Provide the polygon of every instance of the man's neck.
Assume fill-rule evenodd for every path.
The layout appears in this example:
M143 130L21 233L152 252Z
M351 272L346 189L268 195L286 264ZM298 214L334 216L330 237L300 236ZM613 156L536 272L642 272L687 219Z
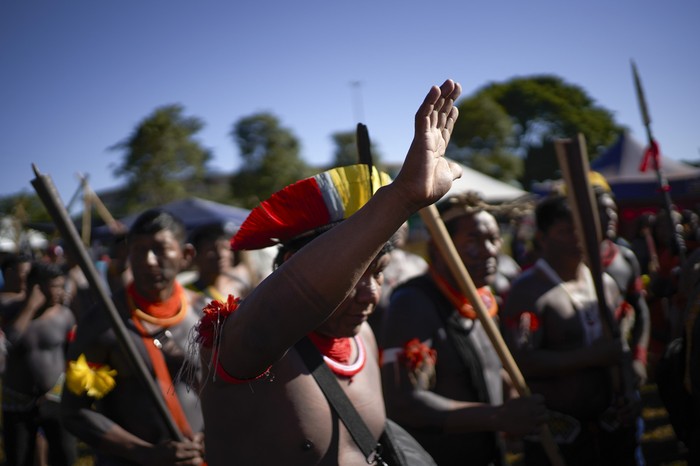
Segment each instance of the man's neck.
M226 278L221 271L215 271L200 273L196 283L199 287L203 289L209 286L213 286L213 287L218 289L220 285L224 284Z
M161 302L166 300L172 296L174 289L174 285L171 283L170 285L162 289L156 290L143 290L136 286L136 290L141 297L153 303L157 302Z
M562 257L561 255L547 254L543 254L543 258L564 282L572 281L578 279L578 271L581 264L581 260L576 258L576 259L569 257Z

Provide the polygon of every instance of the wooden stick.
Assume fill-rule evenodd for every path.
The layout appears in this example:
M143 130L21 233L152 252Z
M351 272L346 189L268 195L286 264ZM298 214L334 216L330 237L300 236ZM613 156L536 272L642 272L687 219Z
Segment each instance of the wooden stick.
M555 141L555 147L559 163L566 186L566 193L571 210L576 232L584 251L584 259L590 270L598 303L598 308L604 336L609 339L619 338L620 330L608 307L604 288L603 275L604 271L600 254L601 231L597 203L588 177L589 165L584 135L579 134L576 140L563 139ZM611 374L613 389L617 395L624 395L631 384L631 376L623 365L611 368Z
M588 176L589 168L585 139L583 135L579 134L577 140L563 139L554 142L559 164L566 187L566 196L571 210L576 233L583 248L584 260L591 272L598 302L598 308L605 335L611 338L619 334L608 308L603 283L603 269L600 254L601 230L597 204Z
M83 204L82 227L82 239L83 243L86 247L90 247L91 227L91 211L92 207L91 198L87 184L87 180L83 178L82 182L83 192Z
M118 231L118 222L111 214L99 197L89 185L88 182L87 177L81 174L77 174L81 179L86 199L89 195L89 202L90 208L94 206L98 214L112 232Z
M508 373L518 392L522 396L530 396L531 392L523 376L506 345L498 328L486 309L466 268L460 257L435 205L430 205L420 211L420 215L428 229L443 258L447 263L454 278L460 290L473 306L482 325L491 343L494 347L504 368ZM552 465L557 466L566 465L547 425L542 426L540 436L542 445Z
M72 250L80 267L85 275L98 302L107 313L121 349L127 360L139 379L144 383L146 389L174 440L182 441L184 438L174 421L168 409L162 394L134 343L119 312L111 298L104 281L99 275L85 247L81 241L74 224L70 218L50 177L41 174L34 164L33 169L36 176L31 182L38 196L48 211L67 246Z

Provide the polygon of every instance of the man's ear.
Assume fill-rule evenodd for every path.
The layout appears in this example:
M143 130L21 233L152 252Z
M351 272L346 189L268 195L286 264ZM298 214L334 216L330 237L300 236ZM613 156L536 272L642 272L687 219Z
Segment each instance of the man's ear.
M536 244L540 249L543 243L544 245L544 233L540 230L539 229L535 231L535 234L533 239Z
M196 251L194 247L191 243L186 243L183 247L183 257L181 266L181 270L185 270L191 266L193 260L196 255Z

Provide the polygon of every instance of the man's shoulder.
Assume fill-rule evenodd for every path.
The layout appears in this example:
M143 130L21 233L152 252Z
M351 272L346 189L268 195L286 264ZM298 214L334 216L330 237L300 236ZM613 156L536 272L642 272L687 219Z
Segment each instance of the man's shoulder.
M522 291L526 290L531 289L533 285L543 282L545 277L538 271L537 267L533 266L523 271L512 281L510 291L509 293L512 294L514 290L517 291Z
M539 272L536 267L531 267L522 272L513 282L506 298L503 309L503 313L518 312L524 307L531 308L552 288L552 284L545 275Z
M76 327L76 339L84 344L88 342L96 342L101 341L110 336L113 336L112 325L106 310L96 304L81 315Z
M392 293L390 300L389 313L393 313L400 312L403 319L409 313L424 315L428 311L433 311L452 306L439 289L431 277L427 274L423 274L407 281L397 287Z

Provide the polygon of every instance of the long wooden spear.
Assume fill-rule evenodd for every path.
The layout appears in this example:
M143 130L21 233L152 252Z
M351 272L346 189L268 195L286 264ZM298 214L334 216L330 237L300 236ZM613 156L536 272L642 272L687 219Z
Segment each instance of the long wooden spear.
M662 194L664 207L668 214L671 236L677 249L681 265L685 262L686 249L685 242L673 216L673 205L670 193L671 188L666 178L660 165L660 151L658 143L654 138L651 131L651 120L649 114L645 96L641 83L635 62L632 59L631 63L637 98L640 109L642 120L645 127L647 137L648 145L640 170L645 171L650 158L657 177L658 183Z
M609 339L620 338L620 330L608 307L604 287L602 262L600 252L601 234L600 219L594 194L588 177L589 165L584 135L579 134L576 140L564 139L555 141L555 147L559 163L566 186L566 193L572 213L575 229L584 251L584 260L590 269L598 304L598 308L604 336ZM621 364L620 367L611 371L613 387L616 394L623 396L630 387L631 378Z
M143 360L139 355L124 323L109 294L76 230L75 226L71 220L50 177L46 175L41 174L36 166L32 165L36 177L31 183L55 224L66 244L73 252L78 264L84 273L102 308L106 310L121 349L135 372L144 384L155 405L174 440L183 441L184 437L173 420L161 393Z
M498 328L486 309L484 304L480 297L468 271L460 257L435 205L431 205L418 212L429 231L443 258L446 262L461 292L469 301L475 309L477 316L491 343L494 347L504 368L507 372L514 384L516 389L521 396L530 396L531 392L523 376L506 345ZM542 445L552 465L557 466L563 466L565 463L546 423L541 429L540 437Z

